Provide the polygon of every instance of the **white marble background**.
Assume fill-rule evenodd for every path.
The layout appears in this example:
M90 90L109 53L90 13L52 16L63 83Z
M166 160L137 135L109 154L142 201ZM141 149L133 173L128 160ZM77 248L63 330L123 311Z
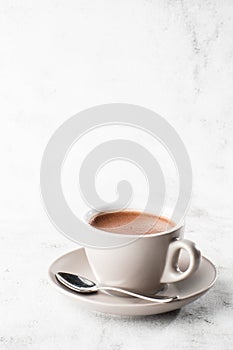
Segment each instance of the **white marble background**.
M232 202L233 184L233 164L232 160L233 140L233 2L229 0L169 1L147 1L143 0L111 1L60 1L0 0L0 155L1 163L0 210L0 349L112 349L117 350L150 348L169 349L232 349L233 339L233 302L232 298L233 280L233 206ZM48 285L46 274L48 266L53 259L76 246L59 234L51 225L42 208L39 190L39 177L40 161L47 141L54 130L70 116L90 106L109 102L121 102L134 103L153 109L166 118L176 129L186 144L193 166L194 183L192 204L187 219L187 237L196 241L205 255L211 258L218 267L219 277L215 287L204 297L179 311L164 315L138 318L119 318L95 315L79 308L74 301L60 295Z

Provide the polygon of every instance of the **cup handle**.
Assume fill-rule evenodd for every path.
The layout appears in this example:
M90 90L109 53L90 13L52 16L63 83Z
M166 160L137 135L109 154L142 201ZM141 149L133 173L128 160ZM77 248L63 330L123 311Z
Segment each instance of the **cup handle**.
M189 240L185 239L176 239L169 244L166 260L166 263L161 280L161 283L171 283L183 280L189 276L197 270L200 264L201 259L201 255L200 251L196 248L195 243ZM183 272L179 269L178 262L179 255L181 248L187 251L189 255L189 265L187 269Z

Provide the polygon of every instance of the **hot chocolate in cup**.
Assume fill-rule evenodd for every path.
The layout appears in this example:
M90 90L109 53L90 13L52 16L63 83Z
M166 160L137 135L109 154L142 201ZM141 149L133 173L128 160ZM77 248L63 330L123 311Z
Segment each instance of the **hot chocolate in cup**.
M184 226L184 222L178 225L165 217L129 209L117 211L105 210L102 212L89 212L86 217L87 222L98 229L96 234L98 234L98 230L102 230L112 235L113 234L128 236L132 238L127 245L113 248L95 249L97 248L85 248L87 257L96 279L99 284L123 288L138 293L148 295L152 295L161 290L165 284L180 281L188 277L196 271L200 263L201 255L194 242L183 238ZM189 264L185 271L181 271L178 264L179 254L183 248L189 256Z

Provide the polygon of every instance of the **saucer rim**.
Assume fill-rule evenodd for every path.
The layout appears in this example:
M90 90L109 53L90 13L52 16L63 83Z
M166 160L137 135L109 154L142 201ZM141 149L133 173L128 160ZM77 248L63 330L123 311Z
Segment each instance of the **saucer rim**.
M64 288L64 286L57 284L53 278L52 279L52 274L51 270L52 266L56 264L60 260L64 258L68 255L80 250L84 250L85 253L85 248L81 247L67 252L63 254L56 259L52 261L47 271L47 274L50 285L54 287L60 292L81 302L97 305L97 304L101 306L105 305L113 307L117 306L117 307L128 307L132 308L137 307L153 306L153 307L165 305L160 303L156 303L152 301L140 300L140 303L125 304L117 303L117 305L114 302L115 297L112 294L113 300L111 301L101 301L87 297L88 295L76 293L73 293L69 290ZM169 303L177 303L191 299L200 297L208 291L215 283L217 279L218 275L216 265L208 258L202 255L202 259L206 260L213 267L214 273L214 277L210 284L205 288L200 289L200 291L193 293L181 298L174 300ZM125 300L134 299L129 297L124 297ZM168 283L170 284L179 283L179 282Z

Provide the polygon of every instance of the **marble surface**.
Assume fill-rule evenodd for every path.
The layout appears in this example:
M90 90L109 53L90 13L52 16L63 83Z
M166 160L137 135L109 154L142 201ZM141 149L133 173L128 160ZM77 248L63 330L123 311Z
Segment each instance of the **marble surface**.
M233 211L232 197L233 189L232 135L233 123L233 39L233 3L229 1L141 1L58 1L2 1L0 3L0 155L1 159L0 214L0 349L112 349L117 350L151 348L168 349L231 349L233 341L233 257L232 253ZM47 142L54 130L70 116L87 107L109 102L121 102L134 103L153 109L163 116L174 126L186 145L193 167L193 193L191 206L187 216L186 237L196 241L204 254L215 262L219 276L214 288L199 300L178 311L163 315L137 318L122 318L90 313L78 307L75 302L57 293L47 282L47 269L52 260L76 246L58 233L50 223L42 207L39 188L40 161Z

